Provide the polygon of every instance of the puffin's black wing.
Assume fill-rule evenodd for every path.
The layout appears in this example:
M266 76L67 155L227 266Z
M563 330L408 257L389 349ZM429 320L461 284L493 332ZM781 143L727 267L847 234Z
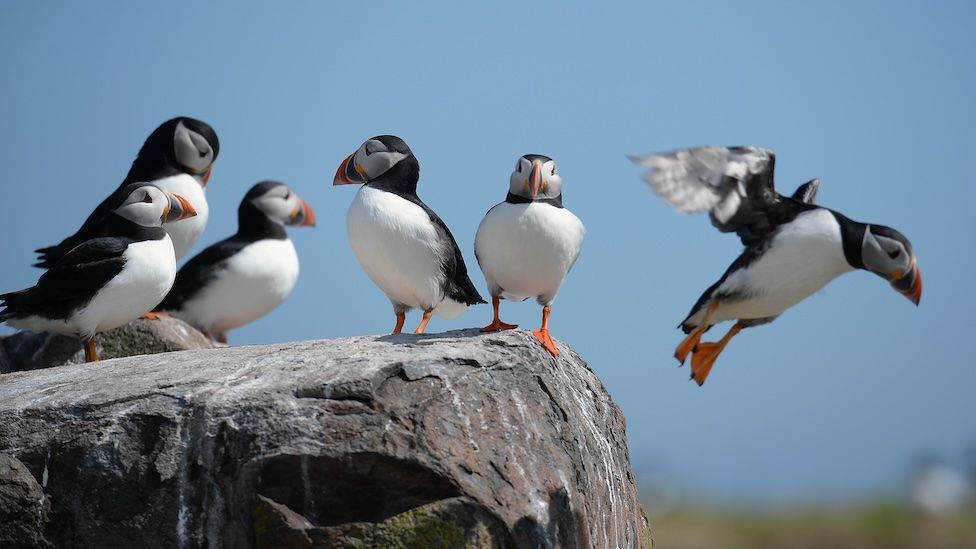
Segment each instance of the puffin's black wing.
M762 239L784 220L795 216L796 202L784 198L775 191L773 177L776 157L771 150L757 147L729 147L709 146L656 155L634 156L630 160L651 169L643 176L654 192L679 211L686 213L708 211L713 225L723 232L736 232L746 245Z
M157 311L177 311L182 309L183 304L190 300L221 272L227 260L253 241L237 237L236 235L211 245L190 259L179 269L174 284L165 298L156 308Z
M414 193L395 193L399 196L419 206L425 210L432 222L441 234L441 238L446 242L449 242L447 255L443 258L442 268L449 282L448 296L455 301L469 305L486 303L468 276L467 269L461 252L452 233L441 218Z
M53 266L41 276L35 286L21 291L0 295L6 309L0 313L0 321L11 318L35 315L50 318L65 318L74 310L84 305L108 282L120 273L125 265L124 252L133 239L125 237L102 237L87 241L72 249L55 262Z

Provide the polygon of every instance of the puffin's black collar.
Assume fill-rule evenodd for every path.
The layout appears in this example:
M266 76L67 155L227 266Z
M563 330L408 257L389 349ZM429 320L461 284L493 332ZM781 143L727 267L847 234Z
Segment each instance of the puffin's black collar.
M558 208L563 208L562 201L562 194L554 198L547 198L534 200L509 192L506 197L505 201L514 204L522 204L535 202L548 204Z

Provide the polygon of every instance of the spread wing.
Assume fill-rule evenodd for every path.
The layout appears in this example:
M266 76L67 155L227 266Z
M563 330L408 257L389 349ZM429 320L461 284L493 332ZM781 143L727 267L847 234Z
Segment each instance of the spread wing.
M785 203L791 201L779 195L774 188L775 155L772 150L756 147L732 147L708 146L697 148L679 150L668 153L629 157L636 163L649 168L643 177L652 190L677 210L684 213L708 212L713 225L722 232L736 232L747 245L766 236L793 207Z

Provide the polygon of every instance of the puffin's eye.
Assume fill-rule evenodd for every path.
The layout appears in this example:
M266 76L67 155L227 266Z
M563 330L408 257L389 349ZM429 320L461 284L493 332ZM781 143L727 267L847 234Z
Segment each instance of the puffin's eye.
M285 194L284 197L285 200L289 200L291 197L291 193L289 189Z
M147 191L146 191L145 195L142 201L145 203L152 203L153 201L151 194Z
M516 166L518 174L522 172L522 166L520 161L518 161Z
M893 250L895 251L889 252L888 253L888 254L891 259L895 259L899 257L902 250L898 249Z
M370 156L372 153L369 148L369 144L368 141L365 145L364 143L364 151L366 155L366 156Z
M556 167L554 164L551 171L551 176L555 176L556 174Z

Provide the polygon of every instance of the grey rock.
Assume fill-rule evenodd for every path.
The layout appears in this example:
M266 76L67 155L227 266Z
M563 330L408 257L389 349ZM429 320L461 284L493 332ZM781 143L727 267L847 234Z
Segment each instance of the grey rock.
M624 418L597 377L574 351L560 343L561 356L553 359L527 331L483 335L471 330L440 334L363 337L158 354L0 375L0 451L17 457L37 479L47 470L45 490L52 506L45 534L57 546L111 547L448 547L457 540L474 547L634 548L652 545L627 453Z
M11 549L24 548L43 548L51 546L43 536L48 517L48 501L36 479L18 459L8 455L0 454L0 547Z
M197 330L181 320L171 317L162 317L157 320L138 319L123 326L98 335L96 339L99 358L106 359L183 350L210 348L214 346L210 340ZM24 331L0 338L0 374L9 372L30 370L70 364L84 363L84 354L81 342L78 338L56 334Z

